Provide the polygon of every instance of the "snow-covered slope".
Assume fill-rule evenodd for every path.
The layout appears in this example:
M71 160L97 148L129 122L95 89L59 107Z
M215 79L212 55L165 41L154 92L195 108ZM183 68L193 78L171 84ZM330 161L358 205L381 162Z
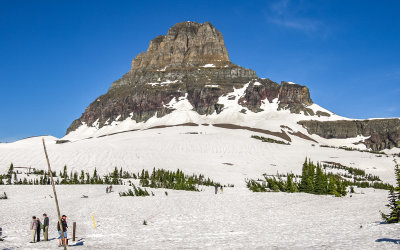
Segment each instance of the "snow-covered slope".
M61 170L65 164L71 170L79 170L83 169L91 171L95 168L101 173L106 173L112 170L117 166L132 171L137 171L142 169L163 168L174 170L179 168L189 173L202 173L219 181L243 186L245 178L257 178L264 173L284 173L292 171L299 174L306 156L315 161L334 161L349 166L365 169L369 173L380 176L384 181L393 182L393 157L388 155L381 156L369 153L321 147L317 143L287 133L291 139L290 145L283 145L272 143L267 143L251 138L253 134L279 140L283 138L267 134L241 129L233 129L199 125L201 126L180 126L133 131L95 138L83 139L61 144L56 144L56 137L45 137L53 169ZM11 162L17 167L32 167L40 169L46 169L45 160L40 136L13 143L0 144L0 171L5 172L8 168ZM227 165L223 163L230 163L234 165Z

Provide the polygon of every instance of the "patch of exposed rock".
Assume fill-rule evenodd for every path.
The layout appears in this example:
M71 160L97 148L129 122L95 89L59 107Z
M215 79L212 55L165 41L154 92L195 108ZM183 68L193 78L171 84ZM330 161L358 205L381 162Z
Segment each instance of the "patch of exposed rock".
M313 120L309 121L300 121L299 124L306 128L310 134L316 134L327 139L335 138L340 139L353 138L361 135L369 138L363 142L367 148L378 151L395 147L400 147L400 119L375 119L373 120L351 120L329 121L317 121Z
M245 94L240 100L239 103L254 112L263 111L259 108L263 101L267 101L271 102L278 97L279 109L289 109L293 113L299 114L301 110L307 115L314 115L313 111L306 106L313 104L307 87L296 84L290 84L284 81L279 85L278 83L274 82L269 79L257 79L252 81L248 88L246 89Z

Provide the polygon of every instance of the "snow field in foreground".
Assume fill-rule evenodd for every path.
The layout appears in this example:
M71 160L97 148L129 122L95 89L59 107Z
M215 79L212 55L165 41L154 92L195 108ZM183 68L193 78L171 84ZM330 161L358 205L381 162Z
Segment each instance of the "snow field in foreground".
M338 198L330 196L322 196L299 193L292 194L284 193L253 193L243 188L225 188L222 194L214 195L213 187L207 188L202 192L174 191L169 189L166 197L163 189L152 189L156 196L144 197L118 197L118 191L126 191L128 186L114 186L114 193L105 194L105 185L62 185L57 188L62 213L68 216L69 229L68 238L72 237L72 222L77 221L77 243L70 240L70 244L82 244L78 248L87 249L228 249L253 249L257 248L304 249L398 249L398 225L380 224L379 210L385 210L387 192L381 190L363 189L364 194L355 194L351 197ZM3 228L4 242L0 243L1 247L7 249L54 249L58 243L56 239L56 212L54 200L49 197L52 193L51 186L1 186L0 191L8 192L9 200L0 200L0 224ZM32 215L41 216L45 212L50 216L49 242L29 243L29 225ZM94 213L97 227L93 229L92 213ZM148 226L143 225L143 220L147 220ZM84 194L90 198L80 198Z

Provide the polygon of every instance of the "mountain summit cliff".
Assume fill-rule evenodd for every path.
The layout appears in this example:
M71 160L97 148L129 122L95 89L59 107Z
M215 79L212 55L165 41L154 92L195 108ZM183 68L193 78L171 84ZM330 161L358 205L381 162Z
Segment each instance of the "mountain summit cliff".
M169 30L166 36L160 35L151 41L147 51L136 56L132 63L132 71L159 69L166 67L179 68L184 68L201 66L205 64L225 65L229 62L229 58L222 34L213 26L208 22L201 24L193 22L183 22L175 25Z

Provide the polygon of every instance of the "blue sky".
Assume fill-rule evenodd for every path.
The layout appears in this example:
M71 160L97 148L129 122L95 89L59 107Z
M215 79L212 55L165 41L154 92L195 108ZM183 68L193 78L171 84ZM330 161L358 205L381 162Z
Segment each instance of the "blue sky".
M63 136L70 123L81 115L89 104L98 96L105 93L111 84L129 70L131 61L137 54L147 49L149 41L158 35L163 34L176 23L189 20L200 22L210 21L223 35L232 62L255 70L259 77L265 77L277 81L292 81L309 87L314 102L340 115L353 118L390 117L400 117L400 18L398 13L400 1L350 1L338 0L304 1L286 0L264 1L93 1L86 0L72 1L37 1L0 0L0 142L11 141L30 136L50 134L59 137Z

